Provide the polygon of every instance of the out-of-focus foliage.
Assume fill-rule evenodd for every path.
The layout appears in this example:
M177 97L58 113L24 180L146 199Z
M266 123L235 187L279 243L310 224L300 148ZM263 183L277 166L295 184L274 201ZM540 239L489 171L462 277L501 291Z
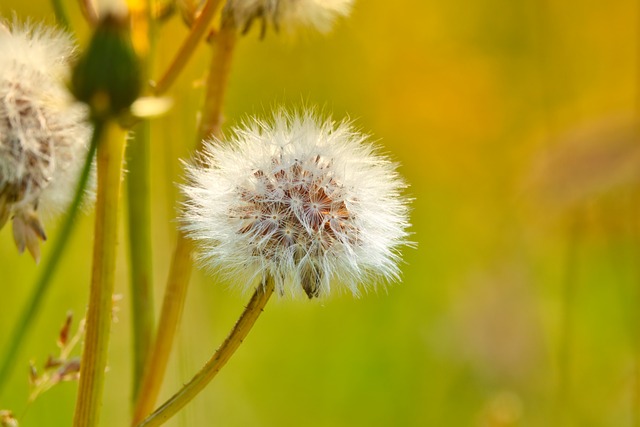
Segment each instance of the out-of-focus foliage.
M262 42L256 29L241 40L235 57L226 106L226 124L236 123L248 113L265 114L273 105L319 104L339 118L349 114L364 131L371 132L401 165L401 171L411 185L415 249L406 249L403 281L384 292L355 300L345 295L318 302L273 301L239 351L215 381L168 426L466 426L631 425L638 412L640 383L640 241L637 137L634 121L639 103L637 2L471 0L467 2L361 0L329 37L311 36L288 42L270 32ZM77 383L61 383L26 408L29 391L29 362L55 352L55 338L68 309L80 316L85 309L90 272L92 215L83 216L32 334L26 337L19 365L0 399L0 409L12 409L23 426L70 425ZM203 45L171 93L175 106L167 117L153 121L153 222L157 295L160 299L174 237L177 190L174 183L182 179L180 159L190 154L209 50ZM191 377L222 340L248 298L229 290L215 278L199 274L191 286L177 350L172 360L163 398ZM113 326L103 426L127 425L131 366L125 247L121 244L117 291L123 294L118 323ZM30 258L17 256L7 227L0 234L0 349L29 291L37 267ZM48 1L1 0L2 16L54 21ZM177 16L161 29L156 73L164 69L187 30ZM89 32L72 0L66 2L83 47ZM50 239L56 239L55 224L50 224Z

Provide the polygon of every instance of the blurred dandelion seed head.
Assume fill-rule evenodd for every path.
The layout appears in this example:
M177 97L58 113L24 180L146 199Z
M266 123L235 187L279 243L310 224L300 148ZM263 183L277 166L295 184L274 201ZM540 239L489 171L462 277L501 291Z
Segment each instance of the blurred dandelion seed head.
M8 410L0 410L0 427L18 427L19 425L18 421L17 420L14 416L12 412Z
M84 160L90 129L85 120L87 113L86 109L73 101L64 84L69 74L69 60L73 53L74 47L69 36L64 32L42 26L14 23L5 27L8 31L0 31L0 145L0 228L13 215L14 237L19 250L28 249L37 260L39 256L38 242L45 239L44 230L36 213L40 210L56 211L67 205L73 196L72 191Z
M262 20L263 33L267 24L271 25L277 30L282 29L286 32L293 32L302 28L313 29L325 34L330 31L335 20L339 17L346 17L351 11L353 0L228 0L227 7L239 28L248 31L256 19Z
M303 292L310 298L328 294L335 285L358 296L361 283L365 289L374 287L379 278L398 279L399 248L407 243L408 201L401 193L406 186L396 171L396 166L377 151L365 135L357 132L349 122L337 123L319 118L314 112L292 113L278 110L270 123L253 118L236 130L229 142L213 141L208 143L203 159L204 167L193 165L188 168L190 183L182 188L187 197L183 217L183 228L200 246L200 257L205 265L227 274L235 281L241 279L249 288L258 280L273 277L280 295L300 296Z

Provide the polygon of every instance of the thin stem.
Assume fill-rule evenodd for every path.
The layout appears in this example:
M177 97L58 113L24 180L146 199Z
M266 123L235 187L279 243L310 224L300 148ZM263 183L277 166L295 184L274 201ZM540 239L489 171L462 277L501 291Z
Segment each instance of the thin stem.
M632 255L631 264L633 267L633 287L629 298L630 304L626 305L630 325L631 340L634 356L634 383L632 393L631 412L632 426L636 427L640 427L640 317L636 309L637 303L640 299L640 269L638 269L638 261L640 254L640 223L638 220L640 212L640 192L636 189L630 194L630 208L629 210L630 230L632 238ZM614 255L615 259L619 259L619 253L611 251Z
M68 18L65 10L61 0L52 0L52 8L53 8L57 23L66 30L70 30L70 26Z
M105 138L100 142L97 153L98 165L98 182L94 239L93 266L88 309L86 320L86 334L82 357L79 385L73 424L74 427L93 427L98 425L99 413L101 405L112 315L112 300L115 277L117 234L118 236L118 207L120 196L122 171L126 134L115 122L111 121L105 124Z
M65 248L71 236L87 185L92 168L93 159L102 133L102 128L99 124L95 126L86 159L78 181L74 197L62 223L60 232L42 269L34 285L30 296L13 330L4 359L0 365L0 392L7 382L9 376L14 370L15 361L21 346L26 341L26 337L33 323L44 298L48 292L51 283Z
M154 329L154 303L151 218L150 173L150 122L144 121L137 124L133 133L133 139L127 148L127 162L129 173L127 174L129 262L132 327L133 355L132 401L135 403L145 367L145 363L152 345ZM152 17L152 1L147 0L145 9L137 19L132 19L133 23L139 25L147 38L149 49L143 60L145 76L149 76L155 47L155 26Z
M571 392L570 387L571 350L573 345L574 327L573 317L574 311L578 261L578 253L580 234L582 230L583 212L578 208L573 214L572 222L570 226L565 263L564 282L562 292L562 307L559 343L559 377L556 403L557 419L560 425L570 425L572 408Z
M187 239L179 237L173 257L165 294L155 342L146 367L138 395L138 399L135 406L132 425L136 425L153 409L161 388L174 341L176 330L181 318L191 273L191 265L190 261L191 251L191 242Z
M191 262L192 244L182 231L179 231L165 292L155 343L146 367L133 418L133 425L139 423L153 408L158 397L185 302L191 271ZM197 135L196 151L200 151L203 139L211 135L219 136L222 122L222 106L229 73L235 39L235 28L230 24L224 25L217 37L213 42L213 55L205 93L205 101L202 112L202 117Z
M158 81L155 85L154 90L155 94L159 95L165 92L171 85L185 66L189 58L193 53L204 35L222 0L208 0L200 13L196 19L192 27L190 32L180 48L174 59L165 73Z
M640 318L635 314L637 310L633 310L632 315L632 330L634 334L633 342L634 346L635 366L635 381L633 393L632 412L632 425L635 427L640 427ZM636 1L636 46L635 57L636 61L635 80L635 102L636 140L640 139L640 37L640 1ZM640 242L640 226L637 219L640 212L640 195L634 191L632 198L631 220L632 222L632 232L635 242L635 255L639 254ZM640 296L640 277L636 277L636 288L634 308Z
M199 123L198 139L196 143L196 151L200 150L202 146L203 140L211 136L219 137L221 133L221 126L223 121L222 112L223 102L227 87L228 79L230 72L233 52L235 47L236 39L236 28L232 21L224 20L220 31L212 41L213 45L213 53L212 60L206 86L205 100L201 122Z
M193 399L197 394L201 392L227 362L246 337L260 315L274 290L274 281L270 278L257 288L252 298L225 341L197 374L175 394L141 423L137 427L154 427L162 425Z

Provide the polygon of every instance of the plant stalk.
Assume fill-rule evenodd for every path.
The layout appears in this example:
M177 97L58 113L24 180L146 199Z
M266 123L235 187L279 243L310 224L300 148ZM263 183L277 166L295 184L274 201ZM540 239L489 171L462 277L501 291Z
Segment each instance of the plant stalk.
M179 230L168 278L155 341L152 351L148 360L134 413L132 425L136 425L152 411L160 391L185 302L192 266L192 243L183 232ZM213 41L213 54L206 89L202 117L197 134L196 152L201 151L203 140L210 136L220 136L222 120L222 107L230 69L233 49L235 45L235 28L231 22L222 26L220 33Z
M226 339L220 347L197 374L175 394L141 423L137 427L156 427L162 425L200 393L215 376L235 352L246 337L260 315L274 290L274 279L268 278L262 285L258 286L249 303Z
M104 385L105 370L107 363L109 336L112 319L113 294L117 251L118 213L122 176L122 171L126 134L115 121L110 121L105 124L105 134L98 146L97 154L98 164L98 180L92 276L86 322L86 336L82 355L79 385L73 424L74 427L93 427L98 425Z

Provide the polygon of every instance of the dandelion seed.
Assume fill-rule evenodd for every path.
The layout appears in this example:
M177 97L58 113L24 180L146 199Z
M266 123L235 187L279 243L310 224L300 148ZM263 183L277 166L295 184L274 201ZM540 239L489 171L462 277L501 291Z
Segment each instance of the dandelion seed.
M69 203L73 195L73 190L85 157L90 130L85 121L86 113L85 108L74 102L63 84L69 73L68 61L73 52L73 45L68 35L60 31L40 26L21 25L15 22L10 25L0 25L0 228L13 217L13 236L19 251L29 250L35 259L39 259L39 242L46 240L46 233L37 213L43 209L50 211L60 210Z
M272 276L279 294L306 295L311 298L328 294L333 287L359 295L360 287L373 288L379 281L398 279L399 248L407 243L408 201L401 193L406 185L397 173L395 165L382 155L366 136L358 132L347 122L322 121L313 111L292 115L280 109L269 123L254 119L237 129L229 142L214 141L207 144L202 166L193 165L187 170L192 181L182 189L187 197L183 217L184 230L200 245L200 257L204 265L243 281L246 287L251 287L258 281Z
M287 32L292 32L301 28L310 28L326 34L331 28L335 19L341 16L347 16L350 12L354 0L228 0L227 9L233 17L237 26L246 33L256 19L261 20L263 36L267 25L271 25L277 30L281 28Z

